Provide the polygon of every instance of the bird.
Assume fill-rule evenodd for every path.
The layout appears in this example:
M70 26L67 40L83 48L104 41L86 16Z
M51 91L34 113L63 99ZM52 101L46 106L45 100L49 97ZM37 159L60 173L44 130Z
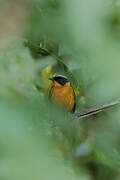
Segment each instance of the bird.
M71 83L67 77L63 75L54 75L54 76L49 78L52 82L49 92L49 96L50 100L51 100L58 104L62 107L67 111L73 113L75 112L76 106L76 98L75 94L74 89Z
M49 91L49 96L50 100L52 100L63 107L66 111L73 113L74 113L75 118L82 119L80 118L85 118L99 113L111 108L112 107L113 107L120 104L120 100L119 98L110 102L100 105L98 105L88 108L83 111L77 112L75 112L76 108L76 97L74 89L71 83L67 77L63 75L54 75L54 76L49 78L52 82L52 84Z

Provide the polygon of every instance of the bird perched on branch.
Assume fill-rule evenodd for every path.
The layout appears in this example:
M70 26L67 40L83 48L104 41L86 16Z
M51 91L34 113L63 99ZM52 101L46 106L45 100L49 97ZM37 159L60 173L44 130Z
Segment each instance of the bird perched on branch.
M51 78L48 79L52 80L52 84L49 94L50 99L55 101L58 104L62 106L68 111L73 113L75 111L76 103L76 99L75 95L74 90L70 82L66 76L60 75L56 75Z
M76 103L76 98L74 90L70 82L66 76L60 75L56 75L51 78L48 79L52 80L52 84L49 92L49 96L51 100L52 100L63 107L66 111L70 112L74 113L75 116L77 118L82 118L90 116L98 113L108 109L111 107L116 106L114 105L120 104L120 99L118 99L109 103L104 104L102 105L98 105L91 108L89 108L82 112L79 112L75 113Z

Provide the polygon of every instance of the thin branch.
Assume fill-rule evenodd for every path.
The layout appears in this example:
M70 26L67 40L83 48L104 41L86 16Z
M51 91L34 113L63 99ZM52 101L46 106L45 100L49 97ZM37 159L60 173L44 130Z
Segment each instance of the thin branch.
M115 106L120 104L120 99L118 99L109 103L104 104L97 106L92 107L85 110L86 111L75 113L74 116L75 114L75 118L82 119L80 118L85 118L99 113L111 108Z

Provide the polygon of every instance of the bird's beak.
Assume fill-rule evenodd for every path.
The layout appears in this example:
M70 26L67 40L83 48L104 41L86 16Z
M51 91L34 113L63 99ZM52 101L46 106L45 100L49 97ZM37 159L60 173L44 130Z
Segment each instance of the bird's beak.
M49 80L53 81L53 78L51 77L47 79L49 79Z

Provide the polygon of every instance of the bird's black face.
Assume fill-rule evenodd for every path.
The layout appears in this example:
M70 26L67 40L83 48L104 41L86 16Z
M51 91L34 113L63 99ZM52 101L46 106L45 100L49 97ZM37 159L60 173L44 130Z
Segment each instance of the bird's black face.
M50 79L57 82L61 85L63 86L70 81L67 79L67 77L61 75L57 75L52 78Z

